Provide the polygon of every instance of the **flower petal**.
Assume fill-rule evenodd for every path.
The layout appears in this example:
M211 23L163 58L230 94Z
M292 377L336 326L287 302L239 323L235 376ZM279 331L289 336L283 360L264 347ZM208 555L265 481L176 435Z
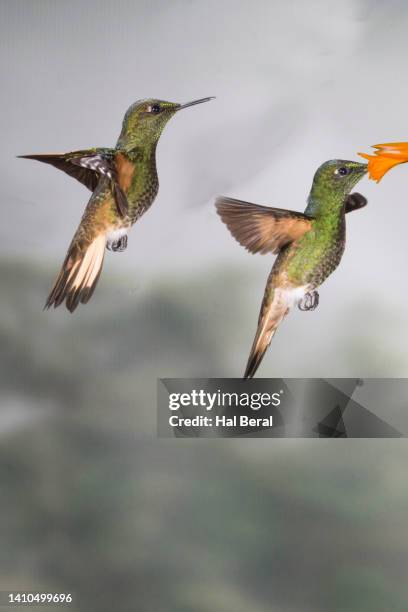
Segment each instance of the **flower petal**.
M373 146L375 150L374 155L359 153L359 155L368 160L368 172L370 178L379 182L386 172L393 167L402 163L408 162L408 142L399 142L397 143L392 143L378 144Z
M381 155L397 157L404 161L408 161L408 142L400 142L398 143L394 143L376 144L373 148L377 149L376 155Z
M368 168L369 178L379 182L386 172L393 167L398 164L403 163L400 159L396 159L391 157L379 156L373 156L362 153L358 154L368 160Z

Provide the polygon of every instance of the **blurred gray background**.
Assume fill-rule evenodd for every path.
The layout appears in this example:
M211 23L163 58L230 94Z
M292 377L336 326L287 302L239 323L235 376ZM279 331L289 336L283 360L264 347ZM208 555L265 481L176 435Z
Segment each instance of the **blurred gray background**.
M214 212L214 196L222 194L303 211L315 169L324 161L333 157L355 159L373 143L408 139L406 73L408 6L404 1L214 1L0 0L1 121L0 332L1 347L0 466L2 499L0 589L76 590L75 610L201 612L406 611L408 607L407 568L407 449L405 441L162 440L156 438L156 378L161 377L239 377L243 372L272 258L249 255L233 240ZM348 244L341 266L322 288L319 309L312 313L293 312L282 325L258 373L262 377L408 377L407 333L406 230L408 222L408 166L393 169L378 186L365 178L357 188L370 199L368 207L347 217ZM84 187L52 167L16 159L15 155L115 145L125 109L138 98L155 97L182 102L211 95L218 99L178 114L168 125L157 149L161 191L153 207L132 230L127 252L107 256L100 283L91 302L72 315L63 309L42 313L42 306L89 196Z

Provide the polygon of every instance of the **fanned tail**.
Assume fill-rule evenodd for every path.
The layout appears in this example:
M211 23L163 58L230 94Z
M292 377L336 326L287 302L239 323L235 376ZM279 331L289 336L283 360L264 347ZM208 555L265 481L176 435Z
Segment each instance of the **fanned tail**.
M289 311L289 303L287 291L277 288L272 288L267 285L260 312L257 331L252 346L244 375L245 379L252 378L255 374L272 339L279 325L285 316Z
M74 239L70 246L60 272L48 297L44 308L49 309L52 305L55 308L62 304L65 299L67 308L71 313L75 310L79 303L87 303L91 297L98 281L102 268L104 258L106 239L105 234L100 234L91 241L79 240Z

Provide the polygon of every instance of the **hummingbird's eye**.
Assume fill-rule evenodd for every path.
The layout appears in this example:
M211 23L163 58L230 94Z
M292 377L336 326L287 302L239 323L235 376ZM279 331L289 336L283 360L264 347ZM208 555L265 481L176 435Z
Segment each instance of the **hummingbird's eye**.
M335 174L337 174L341 176L346 176L349 172L348 168L346 167L340 167L340 168L335 170Z
M154 105L149 105L147 109L147 112L154 114L156 114L160 113L161 109L160 105L158 104L152 104Z

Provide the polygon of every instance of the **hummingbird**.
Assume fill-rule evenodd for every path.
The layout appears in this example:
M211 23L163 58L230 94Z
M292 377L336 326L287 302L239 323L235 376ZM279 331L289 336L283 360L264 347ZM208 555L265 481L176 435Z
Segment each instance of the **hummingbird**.
M322 164L316 171L304 213L288 210L263 206L227 197L219 197L216 201L217 212L235 239L251 253L273 253L277 256L267 281L258 321L258 325L243 378L253 378L279 325L292 307L296 305L302 310L314 310L319 302L319 295L316 290L339 265L345 248L345 214L366 206L367 200L359 193L349 193L367 171L367 164L343 160L331 160Z
M64 262L47 299L45 309L65 303L68 310L72 313L80 302L86 304L92 296L100 275L104 259L105 249L118 252L126 249L130 227L150 208L158 192L159 184L156 163L156 148L164 127L173 115L183 109L209 101L214 97L207 97L183 104L153 99L140 100L131 105L124 116L121 132L115 148L94 148L59 154L35 154L18 156L53 165L84 184L92 193L80 223L68 249Z

